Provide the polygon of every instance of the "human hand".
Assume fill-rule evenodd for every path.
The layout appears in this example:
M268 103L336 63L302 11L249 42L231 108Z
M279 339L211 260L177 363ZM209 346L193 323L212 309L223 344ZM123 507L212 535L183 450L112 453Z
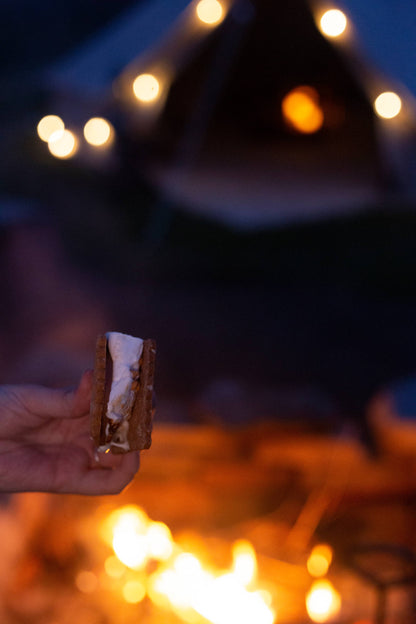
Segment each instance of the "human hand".
M89 431L89 407L92 383L92 371L87 371L82 377L77 390L58 390L32 385L20 385L0 386L0 492L14 492L35 491L92 495L117 494L132 480L140 465L140 454L136 452L119 455L96 453Z

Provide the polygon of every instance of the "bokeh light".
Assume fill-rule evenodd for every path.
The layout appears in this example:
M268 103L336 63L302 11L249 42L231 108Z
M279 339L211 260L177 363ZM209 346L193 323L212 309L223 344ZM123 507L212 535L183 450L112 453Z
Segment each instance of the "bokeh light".
M98 585L98 580L95 574L91 571L83 570L78 573L75 580L75 583L80 592L88 594L93 593L97 589Z
M232 550L233 560L233 572L243 585L248 585L255 579L257 571L257 559L255 550L251 543L246 540L241 539L234 542Z
M313 622L322 623L327 621L340 611L341 604L341 600L340 596L331 583L327 580L320 580L314 582L306 597L306 606L308 614Z
M149 556L161 561L169 559L173 552L173 539L170 530L167 525L162 522L152 522L149 527L146 534L148 551Z
M160 93L160 84L157 78L152 74L147 73L143 73L136 77L133 83L133 91L135 96L140 102L145 103L150 103L155 101L159 97Z
M210 25L215 25L219 23L223 18L224 13L223 8L221 4L218 0L200 0L196 7L196 13L199 19L204 23Z
M146 590L143 584L138 580L131 580L126 582L122 589L122 593L124 598L126 602L132 604L136 604L140 602L145 598L146 594Z
M43 141L48 142L50 138L55 132L59 131L63 131L65 127L63 120L59 116L55 115L47 115L42 118L39 122L37 126L37 131L38 135Z
M345 15L341 10L337 9L332 9L325 12L322 16L319 23L320 29L323 34L328 37L334 38L338 37L343 34L347 26L347 19Z
M78 142L74 134L68 129L55 131L50 137L48 143L48 147L51 154L57 158L62 159L69 159L76 154L78 147Z
M332 549L329 545L325 544L318 544L313 548L307 561L307 567L308 571L311 576L318 577L324 576L327 572L332 561L333 554Z
M107 516L105 518L100 527L100 533L103 540L110 546L112 546L114 534L120 523L127 522L131 526L138 528L144 532L147 528L150 521L145 511L137 505L129 504L131 505L125 505L114 510Z
M113 126L105 118L95 117L88 120L85 125L83 132L86 140L91 146L99 147L108 146L112 141L114 134Z
M391 119L395 117L400 113L402 106L401 98L394 92L389 91L381 93L375 100L374 103L374 109L377 115L382 118L387 119Z
M111 578L115 579L120 578L125 574L126 568L122 562L114 555L107 557L104 563L104 568L107 575Z
M319 102L319 94L314 88L307 86L296 87L283 98L282 105L282 111L283 117L287 125L292 128L301 133L308 134L312 134L320 130L323 125L324 119L324 115Z

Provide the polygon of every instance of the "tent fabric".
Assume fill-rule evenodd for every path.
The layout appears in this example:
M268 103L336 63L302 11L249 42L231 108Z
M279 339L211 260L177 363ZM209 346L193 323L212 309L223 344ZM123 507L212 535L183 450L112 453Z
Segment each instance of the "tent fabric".
M72 88L85 94L98 93L109 88L112 82L130 62L157 44L164 35L168 33L175 21L189 4L191 0L143 0L124 13L84 45L54 65L47 73L47 79L55 86L63 85L66 89ZM343 9L351 19L359 38L358 45L372 63L388 77L399 81L416 96L416 0L337 0L336 5Z
M171 29L172 25L182 12L189 4L189 0L144 0L125 12L85 44L50 68L46 73L46 79L50 85L57 87L62 86L66 90L73 89L86 95L98 95L110 88L112 83L132 60L150 49Z
M337 4L350 18L358 35L358 44L371 62L388 77L400 82L416 97L416 0L337 0Z

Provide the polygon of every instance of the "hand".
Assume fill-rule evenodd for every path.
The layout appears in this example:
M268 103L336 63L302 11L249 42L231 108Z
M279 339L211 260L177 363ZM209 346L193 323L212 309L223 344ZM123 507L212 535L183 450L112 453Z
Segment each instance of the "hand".
M140 459L139 451L120 455L96 453L89 432L89 406L92 382L92 371L88 371L82 377L77 390L57 390L36 386L0 386L0 492L14 492L35 491L94 495L117 494L133 479L139 467Z

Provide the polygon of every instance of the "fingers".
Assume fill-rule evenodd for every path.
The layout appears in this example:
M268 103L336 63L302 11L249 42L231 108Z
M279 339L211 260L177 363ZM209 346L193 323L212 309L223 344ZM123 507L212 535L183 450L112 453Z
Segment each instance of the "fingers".
M107 495L120 493L133 479L140 467L140 452L132 452L122 455L117 455L105 454L99 461L104 463L98 467L88 470L77 483L76 491L70 491L74 493L89 495Z
M52 418L77 418L82 416L89 412L89 407L92 385L92 378L93 372L88 369L82 376L78 386L75 390L69 389L65 390L59 389L51 389L46 387L34 385L29 385L10 387L13 391L13 396L16 402L29 413L36 415L38 417L47 419Z
M90 406L92 385L93 381L93 370L88 370L83 373L78 386L73 395L72 416L76 418L84 415L89 412Z

